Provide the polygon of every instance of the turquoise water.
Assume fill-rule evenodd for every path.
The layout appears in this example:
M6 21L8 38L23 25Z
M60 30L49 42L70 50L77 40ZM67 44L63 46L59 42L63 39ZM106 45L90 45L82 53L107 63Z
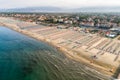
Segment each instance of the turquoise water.
M98 80L102 79L104 80L108 80L108 78L107 77L100 74L83 65L78 62L73 61L65 57L61 52L54 48L44 43L31 38L14 31L4 27L0 27L0 80Z

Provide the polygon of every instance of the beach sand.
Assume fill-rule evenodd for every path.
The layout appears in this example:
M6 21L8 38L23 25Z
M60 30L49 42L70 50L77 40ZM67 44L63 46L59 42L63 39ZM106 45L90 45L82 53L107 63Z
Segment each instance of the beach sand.
M0 24L1 26L5 26L11 29L24 34L34 38L41 41L45 42L57 48L57 49L62 51L65 55L71 59L81 62L82 64L90 67L98 71L99 72L103 73L107 75L112 76L115 72L119 65L119 59L120 61L119 57L115 63L113 60L116 56L117 55L110 54L106 52L105 51L105 55L100 55L98 54L98 56L101 56L97 59L90 58L98 53L100 50L96 48L95 47L103 41L106 40L107 42L107 39L105 38L94 36L90 37L90 36L83 35L85 34L80 35L76 32L72 30L59 30L55 28L57 27L47 27L33 28L35 26L40 26L32 23L20 22L9 18L6 18L0 17ZM80 40L85 43L83 44L79 43L79 44L75 41L79 41ZM19 26L18 24L22 24L24 27ZM92 40L94 41L94 45L92 44ZM91 42L86 42L90 39ZM29 27L29 25L33 26L33 27ZM109 71L112 69L112 72ZM79 37L81 38L83 39L79 39ZM103 46L98 45L101 47ZM95 37L96 41L94 39ZM98 42L97 40L98 37ZM25 23L25 27L24 25ZM86 44L87 43L89 44ZM90 49L87 49L88 48ZM119 52L119 49L118 50Z

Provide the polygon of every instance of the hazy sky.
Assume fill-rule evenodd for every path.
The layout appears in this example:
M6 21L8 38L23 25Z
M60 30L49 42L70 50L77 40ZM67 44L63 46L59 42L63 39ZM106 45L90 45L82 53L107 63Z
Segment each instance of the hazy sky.
M97 6L120 6L120 0L0 0L0 8L15 8L22 7L37 6L53 6L62 7L71 8L82 7Z

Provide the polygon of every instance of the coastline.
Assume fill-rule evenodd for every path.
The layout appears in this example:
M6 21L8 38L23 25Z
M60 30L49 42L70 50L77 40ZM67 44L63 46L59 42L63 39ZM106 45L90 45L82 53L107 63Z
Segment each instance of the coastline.
M69 49L69 48L64 47L55 43L54 41L50 41L50 40L41 35L42 36L35 34L37 33L33 33L29 31L20 29L17 25L13 24L15 25L11 24L12 25L5 23L0 23L1 26L4 26L9 28L13 30L28 36L41 41L47 43L52 46L63 52L66 56L73 60L78 61L87 66L93 68L98 71L99 71L104 74L112 76L110 75L112 75L114 74L108 71L110 70L106 67L104 67L107 65L101 62L97 62L96 60L96 63L90 63L90 60L92 59L88 59L88 57L81 54L78 56L79 55L74 55L74 54L78 53L74 51ZM85 52L81 50L80 54L81 53L85 53ZM101 66L97 64L100 64L105 65L105 66ZM108 64L107 66L109 66Z

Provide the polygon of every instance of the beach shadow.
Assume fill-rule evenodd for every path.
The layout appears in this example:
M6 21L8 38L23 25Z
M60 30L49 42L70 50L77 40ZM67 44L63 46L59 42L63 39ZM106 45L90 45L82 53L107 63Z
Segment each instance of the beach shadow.
M116 70L114 74L111 76L116 79L117 79L120 73L120 64L119 66Z

